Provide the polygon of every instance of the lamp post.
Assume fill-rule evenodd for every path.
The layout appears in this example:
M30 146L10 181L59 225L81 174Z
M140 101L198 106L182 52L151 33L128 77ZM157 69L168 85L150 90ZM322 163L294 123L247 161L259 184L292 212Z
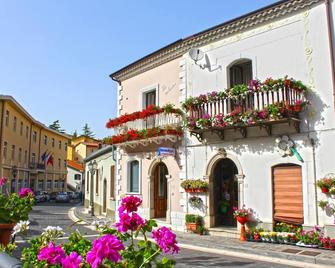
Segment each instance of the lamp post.
M93 180L95 172L97 168L97 163L94 159L93 163L92 160L88 165L89 170L91 174L90 189L90 201L91 211L91 215L94 216L94 203L93 184Z

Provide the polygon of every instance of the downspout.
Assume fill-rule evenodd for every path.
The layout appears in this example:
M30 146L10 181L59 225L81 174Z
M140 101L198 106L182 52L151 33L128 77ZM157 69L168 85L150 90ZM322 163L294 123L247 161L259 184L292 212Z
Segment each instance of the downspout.
M334 50L334 46L333 42L334 36L332 24L332 16L331 5L330 0L325 0L326 10L327 27L329 46L330 54L332 79L333 91L334 111L335 109L335 63L334 54L335 54Z
M316 225L319 225L319 221L318 204L317 187L316 183L317 181L316 163L315 145L315 140L312 138L310 138L310 140L312 147L313 166L314 186L314 193L315 211L316 221Z

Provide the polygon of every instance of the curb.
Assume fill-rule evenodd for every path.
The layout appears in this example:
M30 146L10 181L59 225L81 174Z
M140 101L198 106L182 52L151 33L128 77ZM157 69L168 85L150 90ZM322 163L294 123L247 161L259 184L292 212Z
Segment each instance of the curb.
M290 266L312 268L327 268L335 266L333 261L328 259L322 258L312 257L300 255L295 255L287 253L283 253L275 251L258 251L245 247L231 246L219 249L220 248L214 248L209 245L205 246L197 246L189 244L179 243L179 245L181 248L215 254L224 255L267 262L282 264ZM69 210L69 216L71 220L76 222L80 221L85 222L81 224L90 224L87 219L82 217L77 211L77 207L74 207ZM137 239L141 239L140 237Z

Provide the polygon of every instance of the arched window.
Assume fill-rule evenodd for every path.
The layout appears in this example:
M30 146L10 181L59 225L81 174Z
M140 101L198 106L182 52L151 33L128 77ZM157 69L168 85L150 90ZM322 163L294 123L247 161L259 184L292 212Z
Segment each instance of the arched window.
M248 84L252 78L253 77L252 72L252 61L247 59L242 59L232 64L229 68L229 88L231 88L236 85L243 84Z
M129 187L128 191L130 192L137 193L139 192L139 161L135 160L134 160L130 162L129 161L128 178L128 182Z

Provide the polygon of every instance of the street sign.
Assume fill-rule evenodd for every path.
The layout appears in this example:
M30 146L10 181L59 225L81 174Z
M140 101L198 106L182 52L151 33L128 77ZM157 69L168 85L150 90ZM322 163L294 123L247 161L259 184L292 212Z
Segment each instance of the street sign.
M177 151L173 148L163 147L159 147L158 150L158 156L175 156L176 152Z

